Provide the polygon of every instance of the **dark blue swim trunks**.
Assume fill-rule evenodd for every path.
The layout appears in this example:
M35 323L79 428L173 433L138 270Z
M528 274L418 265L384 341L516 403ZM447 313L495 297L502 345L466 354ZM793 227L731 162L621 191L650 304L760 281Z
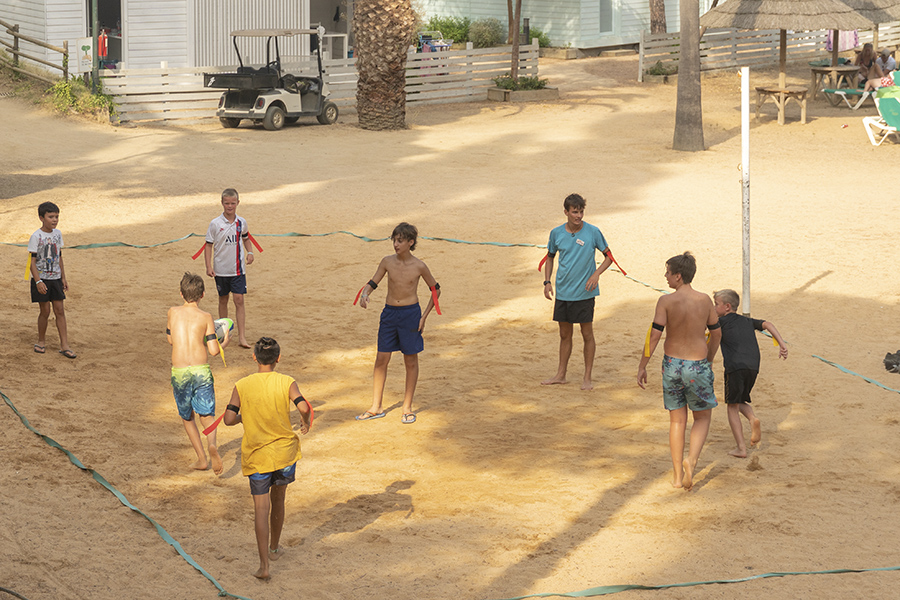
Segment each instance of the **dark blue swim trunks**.
M399 351L405 355L419 354L424 348L423 338L418 329L421 318L421 309L418 303L412 305L402 306L394 306L386 305L381 315L378 336L378 352L392 352Z

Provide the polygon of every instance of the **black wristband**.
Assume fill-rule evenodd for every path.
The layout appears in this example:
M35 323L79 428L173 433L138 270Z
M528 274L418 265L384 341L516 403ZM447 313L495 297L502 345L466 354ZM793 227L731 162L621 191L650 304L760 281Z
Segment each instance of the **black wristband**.
M297 405L298 407L299 403L305 401L305 399L302 395L302 394L292 400L296 407Z
M659 331L663 331L664 330L664 326L659 324L655 322L652 322L652 328Z
M166 334L169 335L171 334L171 332L169 328L166 328Z
M239 413L240 409L240 407L232 404L228 404L226 407L226 410L230 410L237 414Z
M212 341L217 339L216 333L206 334L205 339L207 342Z
M718 329L721 327L721 323L717 321L715 324L706 326L710 332L711 331Z
M550 280L546 280L545 282L544 280L544 286L545 286L552 283Z
M440 283L436 282L434 288L434 289L439 290L441 289Z
M377 289L378 285L372 280L369 280L367 284L368 285L374 290Z

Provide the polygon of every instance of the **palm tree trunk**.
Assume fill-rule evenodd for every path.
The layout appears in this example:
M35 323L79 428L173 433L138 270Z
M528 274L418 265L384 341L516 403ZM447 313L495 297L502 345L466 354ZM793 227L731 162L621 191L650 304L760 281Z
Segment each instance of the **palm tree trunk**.
M377 130L405 128L405 70L407 50L413 38L415 19L410 0L356 0L354 7L353 22L358 75L357 100L358 119L360 126L365 129Z
M700 45L699 6L698 0L680 0L680 19L681 33L676 106L676 118L673 143L673 149L685 151L699 151L705 149L703 135L701 93L699 43Z
M511 58L511 66L510 75L513 81L518 81L519 52L520 46L520 24L522 0L515 0L515 9L513 17L514 27L512 39Z

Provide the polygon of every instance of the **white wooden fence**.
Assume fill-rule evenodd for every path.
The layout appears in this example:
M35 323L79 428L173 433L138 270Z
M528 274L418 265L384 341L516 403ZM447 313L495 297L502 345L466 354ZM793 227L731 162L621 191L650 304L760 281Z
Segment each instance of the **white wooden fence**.
M113 96L119 121L213 118L222 89L203 88L203 73L235 71L236 66L217 67L103 70L101 74L104 92ZM488 87L493 85L493 79L510 71L510 47L498 48L453 50L427 53L410 53L407 58L406 77L407 102L420 104L486 100ZM340 107L354 107L357 81L355 58L323 60L323 68L330 99ZM539 48L536 42L520 48L520 75L537 77ZM301 62L284 63L283 70L296 75L315 75L317 68L313 59Z
M780 30L747 31L730 29L708 29L701 40L700 57L702 70L710 70L745 66L777 64L779 60ZM642 81L646 70L660 62L665 66L677 66L679 58L680 33L656 34L641 32L638 72L638 81ZM787 61L827 58L825 48L828 31L787 31ZM900 22L879 25L878 46L894 48L900 45ZM873 30L859 31L860 44L873 41Z

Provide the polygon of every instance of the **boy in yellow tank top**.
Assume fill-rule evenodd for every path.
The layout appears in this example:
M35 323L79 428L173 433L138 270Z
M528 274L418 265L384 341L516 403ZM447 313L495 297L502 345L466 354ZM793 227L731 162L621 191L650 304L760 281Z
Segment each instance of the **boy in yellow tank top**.
M242 473L249 477L251 492L254 502L255 530L261 567L253 576L265 580L269 579L269 561L279 559L283 551L279 546L284 520L286 486L295 480L296 463L301 457L299 438L293 429L290 417L290 407L293 402L301 416L300 434L309 432L311 408L300 392L295 380L289 376L275 372L275 366L280 358L280 348L275 339L264 337L255 343L254 358L258 365L258 372L237 381L224 417L225 424L231 426L243 422L244 430L242 441Z

